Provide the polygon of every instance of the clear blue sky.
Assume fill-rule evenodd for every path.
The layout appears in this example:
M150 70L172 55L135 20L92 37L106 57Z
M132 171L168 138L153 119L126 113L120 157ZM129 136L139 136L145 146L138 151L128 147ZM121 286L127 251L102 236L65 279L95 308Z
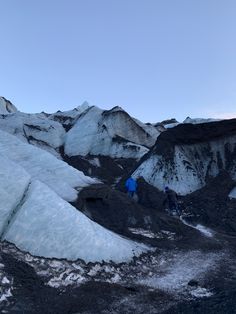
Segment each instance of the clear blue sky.
M69 110L86 100L91 104L107 109L119 104L133 116L145 122L154 122L173 117L182 120L187 116L200 117L236 116L236 0L0 0L0 95L10 99L21 111L30 112Z

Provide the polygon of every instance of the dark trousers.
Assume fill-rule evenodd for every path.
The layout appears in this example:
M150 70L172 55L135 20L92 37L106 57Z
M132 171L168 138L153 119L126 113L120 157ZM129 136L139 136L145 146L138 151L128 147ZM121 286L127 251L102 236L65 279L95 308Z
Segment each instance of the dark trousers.
M135 191L128 191L128 195L133 198L135 193Z

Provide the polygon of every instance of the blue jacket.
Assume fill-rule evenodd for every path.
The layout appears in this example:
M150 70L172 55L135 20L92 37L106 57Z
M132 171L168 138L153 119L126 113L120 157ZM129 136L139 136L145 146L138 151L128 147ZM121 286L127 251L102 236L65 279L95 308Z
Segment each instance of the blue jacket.
M127 179L125 185L125 186L127 190L127 191L132 192L136 192L137 186L137 182L131 177Z

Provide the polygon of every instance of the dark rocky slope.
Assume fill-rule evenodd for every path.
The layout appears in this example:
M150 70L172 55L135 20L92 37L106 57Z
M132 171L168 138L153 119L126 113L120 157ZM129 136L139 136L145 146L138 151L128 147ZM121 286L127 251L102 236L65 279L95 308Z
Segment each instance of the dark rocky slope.
M169 216L164 209L163 204L159 202L165 198L162 192L151 195L147 199L147 189L140 193L140 200L138 203L129 197L124 193L102 184L84 188L80 193L77 201L73 205L79 209L91 219L103 226L119 234L138 241L153 245L160 248L175 248L175 247L191 249L198 248L206 249L217 248L218 244L210 238L205 238L199 231L184 224L178 218ZM194 243L191 239L195 239ZM141 183L140 188L144 183ZM153 206L155 204L158 206Z
M184 202L184 206L188 212L192 214L192 217L188 220L196 223L201 223L214 229L228 234L236 234L236 199L230 199L228 196L232 188L236 186L236 182L232 180L228 173L224 171L215 178L210 178L207 183L207 185L203 188L190 194L183 198Z

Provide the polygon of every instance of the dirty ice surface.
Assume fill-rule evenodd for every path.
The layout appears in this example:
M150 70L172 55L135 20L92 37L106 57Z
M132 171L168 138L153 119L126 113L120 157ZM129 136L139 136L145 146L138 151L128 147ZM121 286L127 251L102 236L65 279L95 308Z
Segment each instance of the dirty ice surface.
M185 253L178 253L172 256L171 259L162 259L162 261L158 273L153 275L149 275L140 280L139 279L139 283L150 287L165 290L169 292L184 292L188 286L189 280L196 280L198 281L205 277L203 276L216 268L218 263L222 257L222 255L217 253L205 253L198 251L192 251Z
M24 253L17 249L12 244L4 243L2 247L3 252L13 253L16 258L25 262L34 267L37 274L46 280L46 284L52 287L71 286L75 287L92 280L92 281L114 283L126 286L143 286L143 289L162 290L175 296L180 295L183 297L191 297L200 298L204 296L208 297L212 295L211 289L205 285L208 275L216 274L223 262L229 259L228 253L223 251L213 252L203 252L199 250L187 251L181 251L177 250L171 251L158 251L143 255L128 263L122 263L118 264L106 262L86 263L81 260L70 262L65 260L49 259L35 257ZM192 280L196 280L199 285L192 287L187 284Z

